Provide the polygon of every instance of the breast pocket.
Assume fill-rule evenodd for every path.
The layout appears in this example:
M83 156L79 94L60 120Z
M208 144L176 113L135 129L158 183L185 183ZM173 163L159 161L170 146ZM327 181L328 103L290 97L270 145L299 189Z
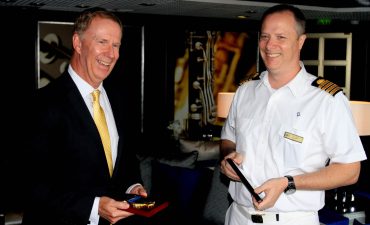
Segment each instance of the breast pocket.
M279 137L280 137L283 149L282 152L284 155L284 161L285 167L290 168L297 168L303 165L304 160L308 137L305 131L295 129L290 127L284 126L279 130Z

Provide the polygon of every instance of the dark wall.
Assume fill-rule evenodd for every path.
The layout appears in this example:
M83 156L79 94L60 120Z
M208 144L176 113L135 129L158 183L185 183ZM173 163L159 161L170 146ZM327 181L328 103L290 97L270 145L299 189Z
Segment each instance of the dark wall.
M368 23L361 26L357 27L353 30L353 39L352 41L353 45L352 60L351 83L351 98L354 100L359 100L370 101L370 69L369 71L370 63L370 34L367 32L363 32L367 29L364 27L370 27L370 22L366 22Z
M1 184L0 188L6 190L0 192L0 205L6 203L6 209L17 207L16 203L20 203L22 198L21 193L22 186L20 181L22 178L21 173L23 162L23 158L19 157L25 147L23 135L27 122L25 118L28 110L32 107L28 101L34 92L35 80L34 74L35 60L35 47L34 13L27 11L23 12L19 12L15 10L4 10L0 7L0 17L2 33L0 36L2 45L1 50L2 57L1 64L1 82L2 92L6 94L3 98L2 111L5 116L1 123L3 129L2 143L0 161Z
M133 118L132 123L142 128L148 152L160 152L168 147L169 141L166 127L173 118L173 74L177 57L182 55L185 43L184 36L185 29L216 29L232 31L258 31L258 21L247 21L227 20L187 17L119 14L127 28L124 35L123 45L121 49L121 57L107 83L121 87L131 93L130 97L127 103L128 109L132 111ZM26 8L14 8L0 7L1 46L2 90L6 94L4 103L1 108L6 112L6 118L2 126L6 135L3 139L0 159L2 183L1 187L6 189L1 197L0 202L6 202L6 208L19 208L22 201L22 171L28 168L23 168L22 150L27 147L23 141L27 125L27 112L32 106L28 100L34 93L36 89L36 57L37 21L58 21L73 22L76 13L42 11ZM370 36L364 32L370 24L361 24L354 26L336 26L323 28L313 27L307 31L334 32L353 32L352 91L351 95L353 99L370 101L370 95L369 91L370 83L368 67L369 63L369 48ZM142 43L144 43L144 77L141 76L141 53ZM145 42L142 42L141 35L143 29Z
M142 26L145 34L145 39L144 94L144 109L143 127L144 135L149 144L147 151L154 152L162 152L171 148L171 140L167 140L170 136L168 129L169 122L173 120L174 104L174 73L177 59L183 55L188 43L185 35L187 30L194 30L217 29L232 31L247 31L256 29L256 22L251 22L247 23L224 20L209 19L203 18L183 17L136 15L138 16L124 15L124 21L127 23Z

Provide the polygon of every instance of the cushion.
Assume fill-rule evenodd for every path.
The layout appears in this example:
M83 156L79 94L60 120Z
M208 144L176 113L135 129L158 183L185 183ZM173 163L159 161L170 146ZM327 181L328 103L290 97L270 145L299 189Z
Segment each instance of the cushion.
M349 223L349 219L335 211L324 207L323 209L319 210L319 220L321 224L330 225L348 225Z
M190 169L195 168L198 156L198 152L196 151L192 151L192 152L172 154L170 154L159 156L150 156L142 155L138 154L137 157L139 159L140 163L141 176L143 181L143 184L149 194L151 193L152 185L152 165L154 161L157 162L172 166L176 166Z
M219 158L219 144L221 144L217 141L194 141L182 139L179 140L179 145L180 151L185 152L191 152L195 150L199 152L198 159L198 161L208 160L217 159Z
M217 164L214 170L210 188L206 201L205 206L203 212L204 224L220 225L224 225L225 220L225 216L228 208L232 201L230 195L228 194L229 178L221 172L220 166L221 165Z
M154 158L156 161L167 165L180 167L192 169L195 168L197 160L198 160L198 155L199 155L198 151L190 151L192 152L171 154L156 158Z
M178 221L187 222L199 220L201 217L211 180L213 172L211 169L205 168L194 168L194 169L170 165L156 161L153 161L152 188L152 194L161 198L169 201L170 203L171 216Z

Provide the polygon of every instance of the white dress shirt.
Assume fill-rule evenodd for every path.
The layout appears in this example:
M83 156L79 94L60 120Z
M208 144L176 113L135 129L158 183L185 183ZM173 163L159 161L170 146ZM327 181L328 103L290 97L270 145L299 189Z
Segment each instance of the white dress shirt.
M242 165L242 171L253 187L259 186L270 178L282 177L286 175L295 175L317 171L324 167L328 159L337 163L348 163L365 160L366 156L360 139L356 129L347 98L341 91L334 96L310 84L318 77L308 74L301 62L301 69L294 79L284 86L276 90L272 89L268 81L268 71L261 73L260 79L247 82L240 86L236 93L227 119L222 130L221 139L226 139L236 143L236 150L245 156ZM293 211L317 211L323 207L325 194L324 190L297 190L293 195L282 194L274 206L266 211L286 212ZM241 182L230 182L229 191L233 199L238 203L247 207L253 207L251 195Z

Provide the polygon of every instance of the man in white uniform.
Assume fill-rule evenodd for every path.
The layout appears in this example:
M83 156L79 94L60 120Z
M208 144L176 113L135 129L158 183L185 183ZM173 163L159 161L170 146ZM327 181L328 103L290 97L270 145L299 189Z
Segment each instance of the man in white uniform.
M221 154L224 158L221 162L221 169L231 180L229 191L234 201L228 209L225 221L226 225L243 225L259 223L268 224L301 225L319 225L318 212L324 205L325 190L353 184L358 180L361 161L367 159L351 113L348 100L339 87L331 82L308 73L300 59L300 52L305 40L305 17L298 8L288 5L277 5L267 10L262 18L261 33L259 43L260 53L267 70L260 75L260 79L247 82L240 86L236 93L221 135ZM260 202L256 202L227 162L225 158L232 158L259 195L264 199Z

